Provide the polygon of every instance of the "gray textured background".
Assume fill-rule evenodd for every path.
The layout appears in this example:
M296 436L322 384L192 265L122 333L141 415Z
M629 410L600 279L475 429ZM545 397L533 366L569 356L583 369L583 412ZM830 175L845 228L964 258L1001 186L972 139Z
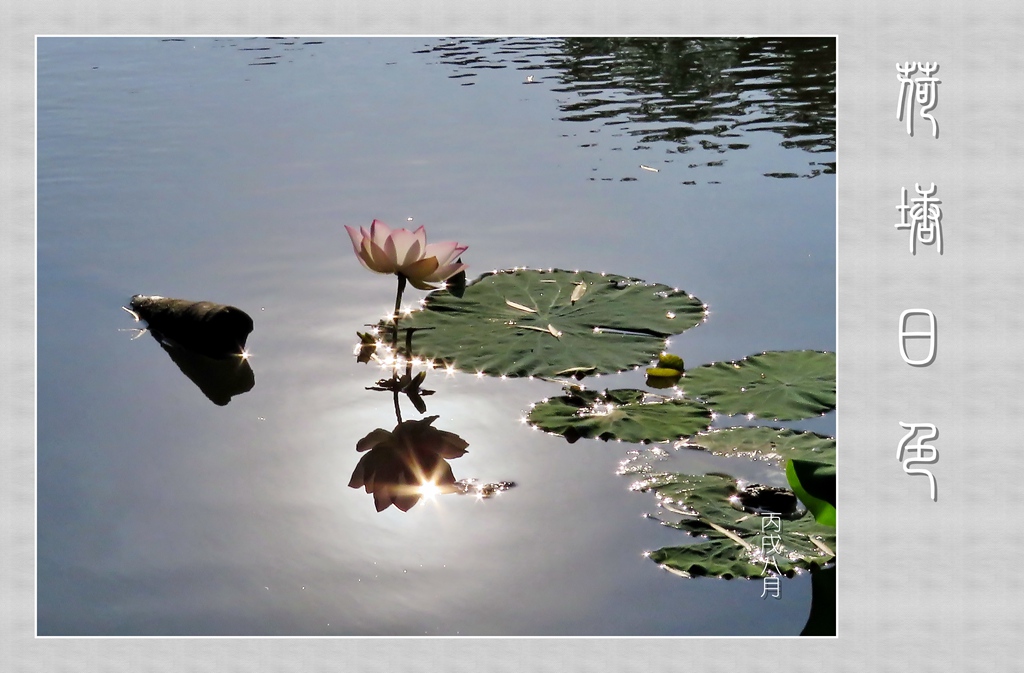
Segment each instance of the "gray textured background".
M6 671L382 671L655 670L666 667L728 672L747 665L799 671L1008 670L1022 625L1016 562L1024 536L1005 521L1017 496L1020 459L1010 421L1020 415L1019 319L1009 298L1024 286L1020 223L1016 216L1018 129L1012 125L1022 102L1018 37L1024 27L1022 6L1004 2L863 2L859 3L620 1L523 0L501 5L471 0L382 1L369 5L301 0L277 4L250 1L149 3L90 0L62 3L20 1L0 9L0 128L2 321L0 387L0 550L0 660ZM755 35L839 35L839 211L838 216L840 520L844 556L839 577L839 638L811 642L805 639L34 639L34 38L40 34L350 34L465 35L490 34ZM911 139L896 118L896 61L904 61L939 61L938 141L922 125ZM943 211L944 256L927 247L910 257L906 233L894 229L900 187L937 182ZM938 503L930 502L924 478L904 476L895 457L901 422L932 422L939 426ZM897 319L903 308L928 307L937 314L940 338L936 362L926 369L906 366L897 351Z

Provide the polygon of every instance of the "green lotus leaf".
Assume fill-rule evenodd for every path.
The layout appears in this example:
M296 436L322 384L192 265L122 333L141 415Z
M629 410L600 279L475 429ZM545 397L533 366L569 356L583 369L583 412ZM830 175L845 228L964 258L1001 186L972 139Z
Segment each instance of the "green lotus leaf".
M836 408L836 357L834 352L802 351L772 351L750 356L739 361L711 363L685 372L679 384L688 396L705 401L717 412L725 415L745 414L778 420L798 420L823 414Z
M423 308L400 320L400 330L413 329L412 355L423 357L463 370L497 376L522 377L526 376L561 377L614 373L648 363L664 349L666 338L703 322L707 311L701 301L683 291L617 275L559 270L512 270L484 274L467 286L461 300L445 290L431 293Z
M710 430L685 439L678 446L703 449L715 455L740 457L757 460L765 460L781 466L788 459L812 460L825 463L836 463L836 442L834 438L808 432L767 427L734 427Z
M601 392L568 388L566 395L548 399L533 406L527 418L529 423L546 431L563 436L571 443L582 437L647 443L673 440L707 429L711 421L711 414L707 407L691 400L667 398L633 389L608 390Z
M791 488L820 524L836 527L836 465L812 461L788 459L786 463L786 475Z
M781 575L792 576L799 567L814 571L835 559L836 541L835 529L820 524L806 511L794 512L778 517L778 531L764 512L744 510L739 503L751 487L742 490L734 477L718 474L696 475L658 474L633 485L634 490L655 491L663 508L682 517L679 521L663 521L666 525L706 538L708 542L660 549L649 554L650 558L660 565L675 572L691 576L702 575L726 578L742 577L749 578L763 577L766 571L773 572L776 565ZM778 535L773 554L770 547L763 549L768 535ZM774 566L766 562L774 558Z

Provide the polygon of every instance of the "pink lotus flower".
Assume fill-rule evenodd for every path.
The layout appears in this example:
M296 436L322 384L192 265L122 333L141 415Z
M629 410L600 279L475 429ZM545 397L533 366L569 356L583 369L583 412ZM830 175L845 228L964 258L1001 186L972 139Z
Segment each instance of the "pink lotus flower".
M416 289L431 290L439 288L433 283L441 283L468 267L456 261L469 246L461 246L455 241L427 244L423 225L413 232L403 228L392 230L382 222L374 219L368 232L365 228L356 229L346 225L356 256L365 267L376 272L404 276Z

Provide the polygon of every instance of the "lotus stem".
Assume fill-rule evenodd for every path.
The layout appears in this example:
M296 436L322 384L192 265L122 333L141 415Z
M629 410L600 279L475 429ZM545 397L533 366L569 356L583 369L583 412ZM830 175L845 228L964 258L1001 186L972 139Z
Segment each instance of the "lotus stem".
M398 322L400 314L401 302L402 297L407 281L406 276L398 272L398 286L394 311L393 314L393 336L392 347L397 353L398 331Z
M400 315L402 295L406 286L407 280L406 276L402 273L398 273L398 286L395 305L393 315L393 325L392 348L397 357L398 351L398 323ZM398 379L397 371L392 368L392 379L396 384L393 390L393 398L396 415L399 425L403 422L400 409L400 397L397 385Z

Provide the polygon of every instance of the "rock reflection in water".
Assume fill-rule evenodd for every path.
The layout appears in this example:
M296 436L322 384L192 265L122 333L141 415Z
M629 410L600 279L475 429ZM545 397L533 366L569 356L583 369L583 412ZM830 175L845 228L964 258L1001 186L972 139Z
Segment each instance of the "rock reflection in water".
M213 358L191 351L172 342L163 341L157 333L150 332L183 373L199 387L206 397L219 406L226 406L234 396L250 391L255 385L254 373L247 359L239 355L223 358Z

